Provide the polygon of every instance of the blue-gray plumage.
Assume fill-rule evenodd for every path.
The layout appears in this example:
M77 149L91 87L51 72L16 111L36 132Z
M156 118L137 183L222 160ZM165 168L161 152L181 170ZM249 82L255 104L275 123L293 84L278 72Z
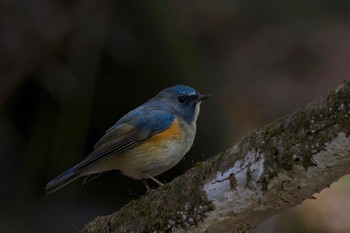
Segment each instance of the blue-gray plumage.
M202 95L192 88L184 85L176 85L162 91L144 104L128 113L115 123L97 143L94 147L94 151L81 162L59 176L47 184L46 189L46 193L52 193L80 177L86 176L83 184L91 180L100 174L112 170L119 170L124 174L135 179L141 179L145 181L148 177L160 185L163 184L154 177L166 171L176 165L189 150L193 143L196 131L196 122L199 112L201 101L209 97L208 95Z

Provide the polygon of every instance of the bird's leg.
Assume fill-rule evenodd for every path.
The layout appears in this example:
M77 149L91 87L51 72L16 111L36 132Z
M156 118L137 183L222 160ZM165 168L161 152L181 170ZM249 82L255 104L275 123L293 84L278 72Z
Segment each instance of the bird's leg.
M160 181L155 178L146 172L143 172L144 174L145 175L156 183L160 186L161 186L165 185Z
M150 190L150 189L147 183L146 179L142 179L142 181L144 185L147 190L148 193Z

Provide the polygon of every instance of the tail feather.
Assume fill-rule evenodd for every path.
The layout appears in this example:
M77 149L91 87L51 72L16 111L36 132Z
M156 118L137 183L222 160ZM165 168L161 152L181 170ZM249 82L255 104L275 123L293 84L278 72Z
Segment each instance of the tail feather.
M51 181L46 185L46 192L47 194L51 194L75 180L81 176L82 175L74 170L76 169L70 169L57 177Z

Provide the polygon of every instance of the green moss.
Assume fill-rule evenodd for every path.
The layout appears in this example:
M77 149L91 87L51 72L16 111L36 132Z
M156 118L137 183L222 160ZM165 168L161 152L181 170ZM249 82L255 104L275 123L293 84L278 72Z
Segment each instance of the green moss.
M190 225L197 224L204 217L206 212L210 211L213 207L212 203L206 199L206 196L201 189L202 185L202 176L206 175L212 164L203 162L183 176L177 178L170 184L166 184L156 191L148 193L147 195L140 199L130 203L118 212L114 219L112 228L118 230L121 224L125 226L128 226L138 232L142 232L167 231L173 227L180 228L185 228ZM127 215L127 219L123 217ZM135 218L130 217L135 215ZM135 220L136 216L139 218ZM137 228L138 226L143 228Z
M250 148L258 151L262 151L266 157L265 162L266 166L270 168L269 174L265 176L267 180L275 177L276 171L280 169L289 170L293 169L293 165L300 165L307 169L312 166L316 166L311 157L325 149L325 144L333 139L341 131L349 135L350 133L350 112L349 108L350 104L350 85L348 81L341 90L335 91L331 91L325 98L308 105L305 109L297 111L282 118L258 131L255 131L242 141L241 145L247 141ZM241 147L242 153L246 153L245 149ZM299 158L294 161L294 157Z

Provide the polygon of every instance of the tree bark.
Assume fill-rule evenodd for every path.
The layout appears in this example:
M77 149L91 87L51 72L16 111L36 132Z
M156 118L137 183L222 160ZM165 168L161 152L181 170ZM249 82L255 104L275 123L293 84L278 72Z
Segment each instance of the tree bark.
M270 217L290 207L297 205L314 194L329 186L343 176L350 173L350 142L349 138L350 128L350 82L345 82L336 89L300 110L285 116L273 123L248 135L238 144L204 162L199 163L186 173L160 188L147 194L141 198L131 202L114 214L98 217L84 227L81 233L97 232L245 232Z

